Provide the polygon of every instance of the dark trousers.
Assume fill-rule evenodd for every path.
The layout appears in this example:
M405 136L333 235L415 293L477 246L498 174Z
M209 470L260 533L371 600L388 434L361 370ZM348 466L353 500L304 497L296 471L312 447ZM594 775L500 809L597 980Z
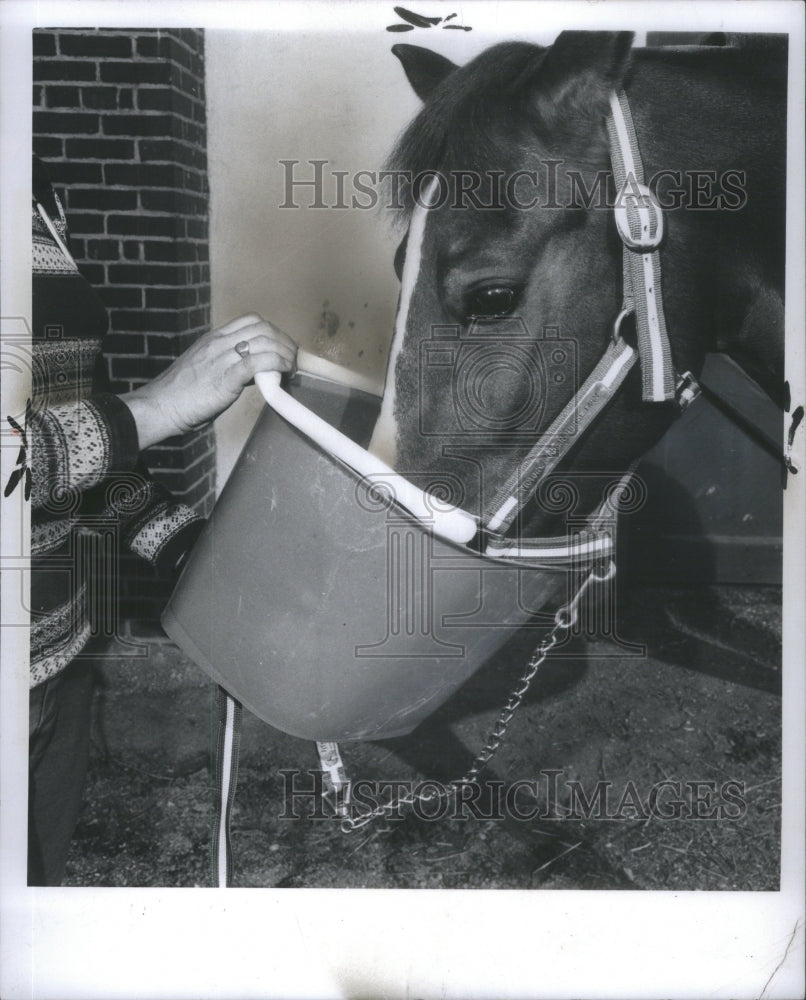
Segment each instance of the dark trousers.
M80 812L89 754L92 697L94 688L94 669L92 661L78 658L59 674L30 691L29 745L28 862L28 884L34 886L55 886L62 882L70 843Z

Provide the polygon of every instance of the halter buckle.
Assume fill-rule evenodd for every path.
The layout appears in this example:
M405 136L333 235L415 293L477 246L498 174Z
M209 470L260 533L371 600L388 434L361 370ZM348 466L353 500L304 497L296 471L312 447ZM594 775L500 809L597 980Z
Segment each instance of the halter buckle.
M690 371L686 371L679 376L675 389L675 400L681 412L685 411L699 396L701 392L700 385L694 376Z
M656 249L662 241L664 233L664 224L662 208L651 189L644 184L636 182L634 178L628 177L617 198L613 207L616 224L622 242L631 250L637 252L648 252ZM638 224L631 227L631 222Z

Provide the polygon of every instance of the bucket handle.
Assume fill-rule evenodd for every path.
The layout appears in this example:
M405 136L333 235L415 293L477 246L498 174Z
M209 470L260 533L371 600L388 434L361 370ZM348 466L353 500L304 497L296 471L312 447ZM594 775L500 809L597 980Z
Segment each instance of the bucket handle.
M461 509L445 503L432 495L420 489L381 460L357 444L287 393L281 386L280 372L258 372L255 377L255 382L268 405L327 453L347 467L369 484L378 486L380 494L390 493L396 502L419 520L427 523L439 537L457 544L466 544L477 534L477 520Z

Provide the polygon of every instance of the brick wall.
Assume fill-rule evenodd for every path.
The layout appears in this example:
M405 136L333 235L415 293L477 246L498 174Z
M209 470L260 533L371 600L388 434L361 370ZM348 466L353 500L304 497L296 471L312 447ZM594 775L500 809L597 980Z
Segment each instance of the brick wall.
M144 383L168 365L210 325L210 291L208 243L208 199L203 31L187 29L159 30L58 29L33 31L33 151L47 163L57 189L62 193L72 235L71 249L83 274L95 285L109 310L110 326L105 351L113 391L124 392ZM171 439L145 453L146 465L175 495L206 515L212 507L216 482L213 426L180 438ZM124 576L123 614L141 618L155 618L167 592L143 565L131 564Z

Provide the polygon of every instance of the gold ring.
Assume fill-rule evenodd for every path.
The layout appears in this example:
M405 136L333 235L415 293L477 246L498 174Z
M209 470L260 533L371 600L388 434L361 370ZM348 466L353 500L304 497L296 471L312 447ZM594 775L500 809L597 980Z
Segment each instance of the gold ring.
M241 358L246 358L249 354L250 350L248 341L239 341L235 346L235 350Z

